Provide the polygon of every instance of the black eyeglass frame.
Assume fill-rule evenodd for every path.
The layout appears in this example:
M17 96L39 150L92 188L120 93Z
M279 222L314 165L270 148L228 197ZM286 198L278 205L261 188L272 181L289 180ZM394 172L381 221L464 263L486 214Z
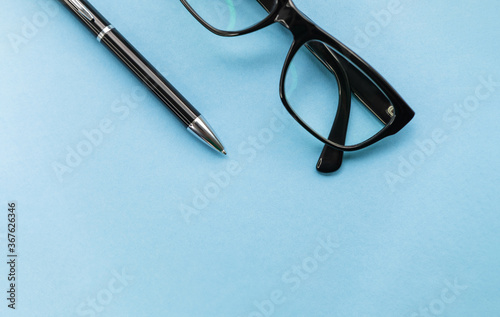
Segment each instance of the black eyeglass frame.
M319 27L297 8L291 0L257 0L269 13L267 17L260 22L248 28L238 31L223 31L212 26L208 23L189 5L188 0L179 0L202 25L215 34L227 37L239 36L257 31L277 22L281 24L291 31L294 39L286 57L280 80L280 97L286 109L298 123L316 138L328 146L341 151L356 151L367 147L390 135L397 133L413 118L414 112L396 91L378 72L365 61L341 42ZM369 79L373 81L389 100L394 108L394 114L391 119L382 130L372 137L359 144L348 146L334 142L321 136L297 115L286 99L285 90L285 80L288 70L293 58L300 48L311 41L320 41L332 48L340 55L362 71Z

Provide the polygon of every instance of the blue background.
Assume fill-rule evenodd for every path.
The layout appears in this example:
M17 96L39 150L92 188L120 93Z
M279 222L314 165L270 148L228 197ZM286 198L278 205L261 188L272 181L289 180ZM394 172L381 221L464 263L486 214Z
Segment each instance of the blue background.
M388 24L381 26L372 13L391 8L386 0L338 1L296 0L296 4L313 20L354 50L385 76L417 113L406 129L366 150L346 155L342 170L330 176L318 175L314 167L322 146L285 114L278 95L278 82L284 58L293 39L279 24L240 38L224 38L211 34L192 18L179 1L92 0L94 5L207 117L228 150L228 157L222 157L193 138L168 110L150 94L141 94L141 84L59 4L44 9L44 1L2 1L0 5L0 162L0 270L0 315L5 316L398 316L498 316L500 311L499 188L500 86L481 89L490 95L460 114L453 109L464 102L473 102L482 77L500 81L498 4L495 0L426 2L403 0ZM7 201L18 202L18 300L15 314L6 307ZM66 163L66 158L104 119L113 128L76 164L59 177L53 165ZM335 243L321 262L313 259L315 253L329 237ZM39 22L32 34L23 30L34 19ZM267 304L267 313L260 312L254 302ZM265 139L257 149L250 141L260 137ZM272 293L282 295L271 310ZM87 300L97 299L98 308L88 307ZM135 98L128 106L120 102L121 98ZM115 276L123 273L129 277L120 283ZM22 43L12 44L14 36L25 38ZM302 267L302 275L293 274L294 266Z

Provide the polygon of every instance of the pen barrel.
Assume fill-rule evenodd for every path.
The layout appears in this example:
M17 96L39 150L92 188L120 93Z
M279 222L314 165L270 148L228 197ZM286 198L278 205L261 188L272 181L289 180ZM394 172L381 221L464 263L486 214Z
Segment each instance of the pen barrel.
M168 108L188 127L200 114L155 68L116 30L112 29L102 38L101 42L112 52L164 103L164 105Z
M106 19L86 0L59 0L62 4L70 10L98 39L102 43L124 63L165 105L168 108L187 126L194 122L200 115L200 114L143 56L118 31L111 26L110 22Z

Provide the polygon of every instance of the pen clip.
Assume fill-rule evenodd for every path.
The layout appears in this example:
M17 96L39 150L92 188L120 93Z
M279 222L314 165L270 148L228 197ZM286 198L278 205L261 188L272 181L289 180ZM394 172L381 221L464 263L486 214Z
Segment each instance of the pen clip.
M79 13L86 17L87 19L91 21L94 20L94 17L87 7L78 0L69 0L70 3L74 5L77 9Z

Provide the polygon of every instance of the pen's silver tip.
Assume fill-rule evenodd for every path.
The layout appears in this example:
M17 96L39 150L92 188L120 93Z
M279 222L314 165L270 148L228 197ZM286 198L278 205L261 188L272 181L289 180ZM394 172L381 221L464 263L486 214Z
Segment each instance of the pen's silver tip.
M225 151L223 146L213 131L208 123L204 120L202 116L198 116L188 127L188 130L212 148L225 155L228 153Z

